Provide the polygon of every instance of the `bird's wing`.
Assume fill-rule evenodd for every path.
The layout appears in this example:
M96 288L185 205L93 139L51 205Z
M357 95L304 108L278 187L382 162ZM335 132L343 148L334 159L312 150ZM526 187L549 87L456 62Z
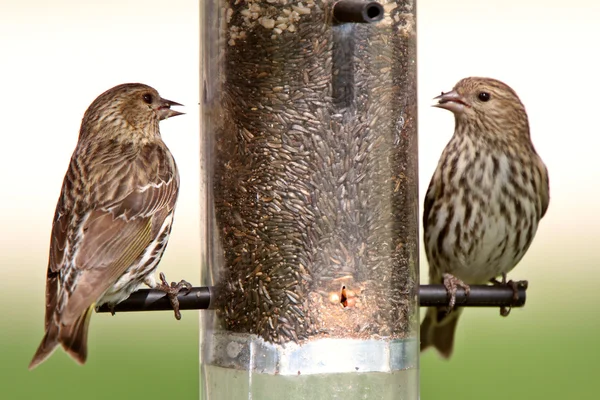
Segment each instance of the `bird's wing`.
M540 219L543 218L547 211L549 204L550 197L549 180L549 175L547 170L545 166L543 166L542 171L543 171L542 182L543 187L542 188L541 193L542 207Z
M427 222L432 208L435 200L434 185L434 180L432 179L427 189L424 201L423 212L423 221L422 219L424 230L428 226Z
M165 219L172 211L175 205L177 194L177 187L175 179L160 185L146 187L132 191L121 203L116 205L109 210L95 210L91 212L83 226L83 238L75 259L75 263L79 271L79 276L62 319L63 323L68 324L76 319L124 274L127 269L136 261L157 235Z
M63 289L70 293L64 309L59 317L63 324L67 325L73 322L125 273L128 268L138 259L158 234L163 223L169 214L173 212L177 198L179 182L176 170L171 170L169 178L163 174L152 174L152 177L141 178L137 175L135 184L128 184L131 189L118 198L99 204L87 212L83 219L77 248L73 250L71 274L65 281ZM113 184L123 188L127 181L131 182L131 176L125 176Z
M426 231L430 225L428 221L434 205L435 199L439 196L439 192L440 188L434 185L435 178L434 180L435 174L431 180L426 193L424 201L423 210L423 220L424 240L425 240L427 233ZM433 263L435 262L434 259L429 259L429 254L427 254L428 258L429 266L429 273L430 283L441 283L441 277L438 269Z
M62 194L61 193L55 212L51 234L51 239L49 255L49 260L47 272L46 289L45 329L47 330L55 311L59 295L59 271L64 267L65 251L67 241L68 221L70 220L70 216L64 208L64 203Z

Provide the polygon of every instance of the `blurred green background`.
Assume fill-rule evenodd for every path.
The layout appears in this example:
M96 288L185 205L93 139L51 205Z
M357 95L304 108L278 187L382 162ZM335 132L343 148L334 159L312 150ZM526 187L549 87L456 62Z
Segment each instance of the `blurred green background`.
M137 81L153 85L165 97L187 105L187 115L161 123L161 130L181 169L182 188L170 244L160 268L170 280L184 279L199 284L199 171L198 162L199 122L198 1L188 0L135 0L82 2L73 0L0 0L0 107L3 116L1 168L3 175L0 203L0 261L3 269L0 281L0 399L163 399L167 397L196 400L199 396L198 339L198 312L186 311L179 322L169 313L94 315L91 323L88 364L81 368L60 350L32 373L26 368L42 336L44 285L50 224L63 176L76 141L80 120L89 103L101 92L119 83ZM513 310L509 318L501 318L497 309L467 309L461 318L454 355L450 361L441 360L433 351L423 354L421 365L421 399L597 399L595 377L598 372L600 321L598 316L600 265L596 249L600 231L600 213L596 213L600 173L597 158L597 99L600 64L595 54L600 33L600 3L576 0L563 4L531 0L457 0L452 2L418 1L420 187L422 198L438 158L453 130L452 114L429 107L432 97L451 88L460 78L471 75L491 76L505 81L518 92L529 113L534 143L550 169L552 200L532 248L510 278L531 281L526 308ZM427 265L422 259L422 277L426 279Z

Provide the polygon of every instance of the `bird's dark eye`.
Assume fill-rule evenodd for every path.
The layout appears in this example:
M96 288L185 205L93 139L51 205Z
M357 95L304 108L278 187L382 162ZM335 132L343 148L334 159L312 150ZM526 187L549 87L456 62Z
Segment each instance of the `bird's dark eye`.
M144 94L143 97L144 102L148 103L146 104L151 104L153 100L153 96L150 94Z
M491 96L490 95L488 92L480 92L478 95L479 100L483 101L481 102L485 102L489 101Z

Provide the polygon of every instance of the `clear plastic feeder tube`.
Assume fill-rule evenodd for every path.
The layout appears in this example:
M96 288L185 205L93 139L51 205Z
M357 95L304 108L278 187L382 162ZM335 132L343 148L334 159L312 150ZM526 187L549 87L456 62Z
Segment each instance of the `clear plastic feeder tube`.
M202 374L204 399L418 399L418 203L417 170L416 19L414 0L384 0L377 3L345 1L323 0L202 0L202 156L206 183L203 194L206 241L203 284L214 287L212 309L203 315Z

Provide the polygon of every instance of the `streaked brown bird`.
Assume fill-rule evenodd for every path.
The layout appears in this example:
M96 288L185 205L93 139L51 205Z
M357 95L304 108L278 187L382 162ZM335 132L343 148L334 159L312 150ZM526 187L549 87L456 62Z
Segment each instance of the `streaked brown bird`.
M154 274L168 241L179 188L179 176L175 161L160 135L159 120L183 114L170 108L181 104L161 98L156 90L144 84L131 83L117 86L105 92L95 99L84 114L78 141L65 177L53 220L46 285L45 335L29 366L31 370L47 359L60 343L73 359L82 364L87 360L87 335L90 317L94 308L106 304L112 307L127 298L143 284L165 291L169 295L178 317L176 294L190 285L184 281L170 287L161 273L161 283L156 282Z
M437 107L449 110L455 115L455 132L442 154L427 191L424 203L424 243L429 264L430 282L434 284L444 284L449 294L450 304L448 309L429 308L421 327L421 352L432 345L447 359L452 353L456 326L461 309L454 309L456 289L460 286L468 292L469 284L481 284L493 281L500 275L506 283L506 275L522 258L532 242L540 220L545 215L549 202L549 183L547 169L535 150L530 137L528 118L524 107L517 95L509 86L495 79L471 77L459 81L452 91L436 97L439 101ZM500 310L503 315L509 314L504 310Z

